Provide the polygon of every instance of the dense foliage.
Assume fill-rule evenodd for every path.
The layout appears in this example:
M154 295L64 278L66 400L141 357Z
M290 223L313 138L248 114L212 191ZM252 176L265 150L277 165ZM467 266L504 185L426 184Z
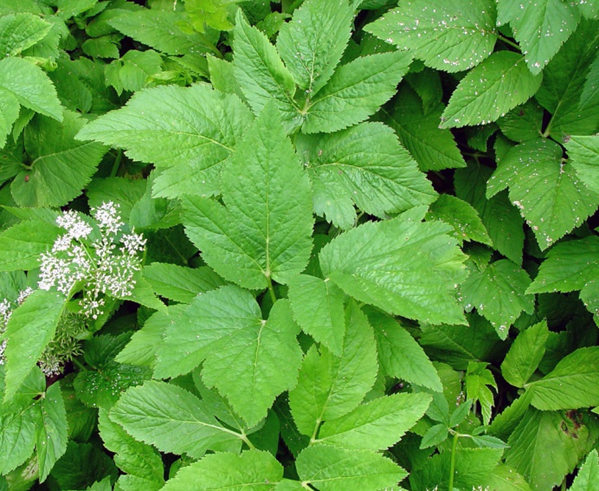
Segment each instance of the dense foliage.
M583 0L169 0L0 0L0 490L186 491L190 490L455 491L599 490L599 343L599 137L599 3Z

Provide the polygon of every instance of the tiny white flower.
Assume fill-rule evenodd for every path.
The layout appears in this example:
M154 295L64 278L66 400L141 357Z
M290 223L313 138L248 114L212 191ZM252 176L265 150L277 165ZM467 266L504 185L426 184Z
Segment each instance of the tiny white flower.
M27 287L26 289L21 291L18 296L17 301L19 305L23 303L27 297L31 295L34 291L31 287Z
M99 228L109 234L117 234L124 224L119 214L118 209L119 205L110 201L108 202L104 202L98 207L92 209L92 214L98 223Z
M56 223L62 228L66 230L69 237L78 240L88 237L92 230L92 228L80 218L78 214L73 209L65 212L56 219Z

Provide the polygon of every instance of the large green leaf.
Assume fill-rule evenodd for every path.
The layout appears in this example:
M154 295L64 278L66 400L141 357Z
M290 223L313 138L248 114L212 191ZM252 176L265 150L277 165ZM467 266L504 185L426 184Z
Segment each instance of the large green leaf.
M409 49L429 67L450 72L462 71L475 66L491 54L497 38L495 31L495 4L490 0L409 0L400 2L398 8L384 15L379 19L366 27L367 31L390 43L394 44L401 49Z
M599 193L599 135L591 136L572 136L565 146L567 150L570 162L575 169L577 174L586 186L596 193Z
M512 202L531 226L541 250L545 250L561 237L579 225L599 207L599 195L591 191L579 179L573 167L562 161L562 147L550 140L537 139L528 141L514 147L502 158L487 187L487 197L491 197L509 186L509 195Z
M494 262L485 267L482 271L472 266L469 276L460 288L467 311L473 307L492 324L501 339L506 339L510 327L523 311L532 314L534 310L534 296L526 293L526 290L531 283L528 273L507 259L503 259Z
M275 109L271 105L265 108L239 145L233 159L224 167L222 179L224 206L210 199L198 197L190 197L183 200L186 211L184 218L187 235L202 252L203 259L221 276L244 287L253 289L266 288L272 279L283 284L305 268L309 260L312 244L311 236L313 223L310 184L290 141L286 137Z
M577 409L583 407L599 406L599 347L590 347L588 348L580 348L562 359L552 371L540 380L532 382L526 385L527 389L532 391L531 404L537 408L544 411L565 409Z
M11 186L11 193L19 206L51 206L56 207L63 206L78 196L91 179L108 148L98 143L77 141L73 138L85 124L85 120L73 112L65 110L63 123L41 116L34 117L25 130L25 149L33 161L17 175Z
M295 11L291 22L283 25L277 37L277 48L282 58L298 86L312 96L318 92L329 80L343 53L349 40L351 32L351 23L353 19L353 11L347 0L343 0L339 3L326 0L310 0L303 3L301 7Z
M442 116L441 128L449 128L490 123L496 120L518 105L525 102L536 93L541 84L542 76L538 75L532 75L525 65L523 57L515 52L507 51L500 51L495 53L478 66L472 70L462 79L450 98L449 103Z
M522 388L530 378L537 368L545 352L545 347L549 333L546 321L542 321L528 328L520 333L510 348L501 365L502 375L507 382L514 386Z
M437 198L431 184L419 170L407 151L402 147L391 129L379 123L364 123L335 134L303 137L297 141L298 148L303 157L312 179L314 194L314 208L316 213L324 216L335 225L345 229L352 227L356 218L355 204L358 209L370 214L383 218L388 213L396 213L420 205L428 205Z
M163 490L168 491L187 491L191 489L199 491L264 491L273 490L277 484L283 477L283 467L270 453L257 450L250 450L237 455L229 453L216 453L205 457L201 460L181 469L173 479L169 480Z
M5 352L6 366L5 384L6 382L5 400L10 400L25 380L27 376L36 365L38 359L47 345L53 338L56 328L65 305L65 297L53 291L37 290L25 299L23 303L13 311L6 327L5 335L8 340Z
M10 56L15 56L19 54L24 50L32 46L44 38L53 26L38 16L26 13L17 14L4 16L0 18L0 57L3 58Z
M295 91L295 83L292 75L282 62L275 48L261 31L249 25L239 10L236 19L236 25L233 31L233 50L235 54L233 64L236 78L242 91L253 110L256 114L260 113L269 101L273 99L282 116L281 118L286 128L290 132L295 129L301 124L300 111L293 98Z
M302 129L305 133L334 132L364 121L395 94L396 86L407 71L412 60L411 56L407 52L396 51L396 52L377 54L358 58L351 62L338 68L326 86L311 100L306 101L306 106L302 113L305 117Z
M534 3L528 2L519 4L510 0L500 0L498 8L500 12L505 9L509 11L508 15L513 34L520 45L530 71L534 74L538 74L542 70L558 51L562 45L570 36L576 28L580 19L580 13L574 6L560 0L543 0Z
M341 417L357 407L374 384L378 369L376 357L376 347L372 329L365 316L354 302L350 302L345 311L346 334L342 354L338 358L325 348L321 348L321 354L314 345L308 350L301 368L297 385L289 394L291 413L299 431L314 438L321 422Z
M376 306L390 313L430 323L465 323L463 314L455 299L456 286L467 277L463 264L465 257L458 248L456 240L448 236L449 226L438 222L420 223L420 217L414 218L407 212L393 220L367 223L342 234L321 250L320 257L321 268L326 278L330 278L348 294L359 300Z
M9 271L34 269L39 267L39 260L40 254L50 249L61 231L57 226L52 226L41 220L25 220L7 229L0 234L0 271Z
M11 58L0 59L0 88L5 90L15 96L19 103L27 108L60 121L62 120L62 108L58 99L54 86L44 71L37 66L21 58Z
M203 404L198 398L182 388L162 382L148 381L144 385L132 388L126 391L109 413L110 419L119 424L135 439L156 446L160 451L181 454L185 453L194 458L202 457L206 450L215 448L224 443L230 443L240 438L239 434L222 426L212 415L207 412Z
M383 450L393 445L423 416L431 401L431 395L421 393L419 394L396 394L375 399L363 405L359 406L351 413L323 424L319 433L317 442L334 445L351 449L374 450Z
M346 491L350 490L371 491L377 491L384 488L392 488L408 474L391 460L381 455L366 451L350 450L324 445L315 445L307 448L301 452L296 461L297 472L302 481L322 491Z
M66 452L68 440L67 427L67 416L59 382L55 383L47 389L44 397L40 400L38 408L37 406L39 421L37 426L36 445L37 459L39 467L39 478L41 483L45 480L59 458Z
M432 109L425 113L418 95L403 83L396 97L390 107L386 106L381 110L381 118L397 132L400 141L408 150L412 156L418 163L421 171L438 170L465 167L465 161L459 150L452 134L448 129L439 129L439 122L445 106L439 103Z
M123 108L105 115L86 125L78 135L78 139L96 140L112 146L125 149L128 156L133 159L154 164L166 170L155 180L154 193L158 196L175 197L185 193L211 195L220 192L220 173L223 161L229 157L238 141L253 118L246 106L235 96L214 91L207 85L200 84L190 87L165 86L141 91L133 96Z

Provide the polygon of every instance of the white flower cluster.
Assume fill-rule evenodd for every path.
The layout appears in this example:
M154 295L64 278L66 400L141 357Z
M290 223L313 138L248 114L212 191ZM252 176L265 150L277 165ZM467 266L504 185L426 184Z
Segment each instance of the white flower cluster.
M144 250L146 242L142 235L134 233L122 234L123 222L118 211L118 204L106 202L100 206L92 209L92 215L96 221L100 232L100 238L92 241L88 240L93 230L75 211L67 211L57 218L57 225L66 230L66 234L59 236L56 240L51 251L40 256L40 273L39 288L46 290L55 287L59 291L68 295L76 284L81 283L83 290L83 297L81 301L82 313L86 316L95 319L103 313L102 309L105 304L104 295L122 298L131 295L135 284L134 276L141 268L141 262L137 254Z
M2 334L5 330L13 311L13 304L9 300L5 298L0 303L0 334ZM32 287L28 287L24 290L20 291L17 300L18 305L22 304L23 302L33 291ZM4 364L4 352L6 348L7 340L0 343L0 365Z

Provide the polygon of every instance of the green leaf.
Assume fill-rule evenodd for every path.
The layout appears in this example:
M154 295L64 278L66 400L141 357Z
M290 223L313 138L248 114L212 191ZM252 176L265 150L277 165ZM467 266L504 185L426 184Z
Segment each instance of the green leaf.
M442 194L431 206L427 219L436 219L451 225L454 229L454 235L461 241L468 241L473 240L487 245L492 246L492 242L482 221L476 210L467 202L448 194Z
M392 220L367 223L340 235L322 249L320 256L321 267L324 274L350 295L361 301L374 305L390 313L430 323L464 323L463 314L455 299L455 286L465 279L466 273L462 264L465 258L456 245L457 241L445 234L451 229L446 225L439 222L422 223L412 218L408 212Z
M230 10L240 0L187 0L185 4L185 10L189 17L192 24L197 31L204 32L206 25L216 30L231 30L233 26L228 19Z
M313 99L306 102L306 109L301 111L305 116L302 129L305 133L334 132L362 122L377 111L379 107L390 99L395 93L397 85L407 71L412 60L411 56L405 52L396 51L389 53L384 53L361 57L349 63L338 68L328 83Z
M294 317L304 332L310 335L318 342L324 344L335 356L341 356L345 334L344 311L344 305L345 295L341 289L331 282L307 275L298 275L289 282L289 298Z
M255 425L266 416L275 399L279 394L295 385L301 363L302 352L296 340L296 336L299 330L293 321L289 301L279 300L273 306L268 321L259 320L256 324L244 330L239 329L229 335L221 338L215 350L206 358L201 375L208 386L215 386L230 402L237 413L247 422L250 427Z
M478 64L492 53L497 37L495 30L495 5L491 0L485 0L411 0L400 3L398 8L384 15L373 23L368 25L365 30L374 34L388 43L394 44L401 49L409 49L429 67L450 72L455 72L468 69Z
M334 134L303 137L296 142L310 174L314 190L314 208L316 213L324 216L335 225L345 229L352 227L356 219L355 204L358 209L381 218L385 217L387 213L396 213L420 205L429 205L437 196L431 184L421 172L406 150L400 145L391 129L379 123L364 123Z
M583 92L586 78L589 73L599 47L599 31L597 27L597 22L583 20L577 30L564 45L543 71L543 84L535 96L538 102L553 115L545 131L546 135L551 134L557 138L561 138L568 135L591 135L599 131L599 92L595 93L595 99L585 101L584 107L579 106L580 99ZM576 52L576 56L571 55Z
M340 60L350 38L353 15L353 11L347 0L337 3L326 0L310 0L303 3L301 7L294 12L291 22L284 24L277 38L277 47L282 59L299 87L305 90L309 96L313 96L327 83Z
M178 302L189 303L200 293L204 293L224 285L224 281L208 267L190 268L179 266L174 264L160 263L155 262L143 268L143 276L149 282L156 294Z
M246 288L258 289L267 287L271 279L284 284L305 268L309 260L312 244L311 238L313 221L309 179L282 128L274 107L270 105L261 114L238 147L233 159L225 166L222 177L224 206L207 198L189 197L184 199L186 233L191 240L202 252L203 259L221 276Z
M536 93L541 84L542 76L538 75L532 75L524 64L524 59L517 53L509 51L500 51L493 54L481 64L472 70L462 79L450 98L449 103L442 116L441 128L448 128L461 127L468 125L486 124L497 120L506 113L518 105L525 102Z
M530 378L536 370L545 352L545 347L549 333L546 321L542 321L528 328L520 333L510 348L501 365L502 375L507 382L516 387L522 388Z
M407 149L416 161L422 171L437 170L465 167L466 165L461 153L458 148L451 131L439 128L439 122L445 106L437 103L429 112L423 112L421 101L415 92L406 86L402 85L394 102L390 108L386 106L381 111L382 119L397 132L400 141Z
M186 193L209 195L220 193L220 173L223 161L229 157L237 141L241 138L252 119L250 111L236 96L217 92L206 85L199 84L191 87L164 86L142 91L134 95L123 108L102 116L85 126L76 137L81 140L96 140L117 148L124 148L131 159L151 163L166 170L156 180L154 187L154 196L173 197Z
M485 481L491 489L495 489L503 491L531 491L531 488L522 475L518 473L510 467L503 464L499 464Z
M21 404L15 408L8 407L8 410L0 405L0 455L2 455L2 459L0 459L0 475L4 475L15 469L29 458L33 452L36 441L36 434L39 421L36 412L37 408L29 403L23 408Z
M318 435L317 442L358 450L383 450L393 445L423 416L431 401L431 397L427 394L396 394L375 399L363 405L359 406L349 414L323 424Z
M573 136L565 145L569 158L570 162L575 169L578 176L589 189L596 193L599 193L599 135L592 136Z
M26 13L19 13L21 14L9 15L0 18L0 58L19 55L22 51L32 46L44 38L53 26L38 16Z
M132 208L143 197L147 187L147 181L121 177L110 177L106 178L94 178L88 185L86 189L86 194L90 208L98 208L103 202L112 201L119 204L119 210L124 221L129 223Z
M529 140L536 139L542 136L543 117L544 109L533 99L531 99L524 104L513 109L503 117L500 118L497 122L503 134L512 140L518 142Z
M503 340L507 338L509 328L520 315L522 311L532 314L534 310L534 296L526 293L527 288L531 283L528 273L507 259L503 259L494 262L481 271L475 267L471 268L470 274L464 283L460 286L460 291L466 304L466 310L470 310L474 306L481 315L491 322L499 337Z
M62 108L58 99L54 86L44 71L37 66L21 58L5 58L0 61L0 88L5 90L15 96L19 103L27 108L62 122Z
M487 187L487 197L491 197L509 186L509 195L512 202L531 226L541 250L545 250L557 240L581 224L589 215L593 214L599 204L599 196L587 188L578 178L573 167L562 162L562 147L550 140L537 139L528 141L514 147L502 158Z
M301 368L297 385L289 394L289 401L292 415L300 433L314 437L321 422L338 418L350 412L357 407L374 384L378 369L374 336L366 317L354 302L349 302L345 312L346 333L342 356L338 357L329 352L326 348L321 348L321 354L314 345L308 350Z
M585 109L596 102L599 96L599 57L596 57L592 63L587 74L580 100L579 107L581 109Z
M366 308L365 311L374 330L377 346L379 362L386 375L404 380L410 383L426 387L437 392L441 392L443 388L440 378L434 366L418 342L393 318L374 309Z
M48 476L58 459L66 452L68 439L67 428L68 430L67 416L59 382L55 383L47 389L45 396L41 399L38 407L40 420L37 426L36 444L37 458L39 469L39 479L42 483Z
M180 454L184 453L194 458L201 458L207 449L214 448L223 443L235 441L240 435L223 427L214 417L206 412L204 405L198 398L185 390L173 385L156 381L148 381L142 386L131 388L124 393L109 414L111 420L121 425L134 439L156 446L160 451Z
M234 72L242 91L255 114L259 114L271 99L275 100L276 106L281 114L281 118L286 130L290 132L297 128L301 123L299 109L293 99L295 91L295 83L291 74L281 60L275 48L261 31L249 25L239 10L236 19L236 25L233 31Z
M374 491L395 486L401 480L406 477L407 472L390 460L382 455L365 451L350 450L322 445L315 445L307 448L301 452L296 461L297 472L302 481L312 485L322 491L345 491L349 490Z
M38 290L33 293L18 307L13 312L6 326L5 336L8 340L5 352L6 370L5 380L6 386L5 401L9 401L15 394L37 362L44 349L53 338L54 334L65 304L65 297L52 291Z
M547 64L559 50L562 45L570 36L576 28L580 19L580 12L573 6L560 0L543 0L536 3L524 3L520 9L514 5L509 4L510 14L510 25L515 38L518 42L525 56L528 67L533 74L539 74ZM500 0L499 9L503 8Z
M11 93L0 88L0 148L3 148L6 144L6 136L10 133L14 122L18 119L20 106L16 97Z
M532 392L531 404L536 408L544 411L566 409L577 409L583 407L591 407L599 405L599 347L590 347L588 348L580 348L562 359L552 371L540 380L529 383L525 387Z
M578 430L573 427L573 422L558 412L529 409L513 432L508 441L509 448L505 451L505 463L517 471L531 484L532 489L538 491L549 491L561 483L565 476L573 470L578 461L586 452L586 428L582 427Z
M18 205L27 207L36 206L63 206L81 194L82 190L91 179L108 148L97 143L76 141L74 137L85 124L85 119L67 109L64 113L64 121L60 123L48 118L37 116L29 124L25 130L25 149L33 161L17 175L11 186L11 192Z
M273 490L277 484L283 477L283 467L270 453L257 450L249 450L237 455L229 453L217 453L206 456L201 460L181 469L173 479L169 480L163 490L168 491L185 491L192 489L199 491L217 491L221 490L240 491L262 491Z
M148 491L158 491L164 484L164 468L161 457L158 451L148 445L137 441L128 434L118 425L110 420L106 410L100 409L98 422L99 433L107 450L115 453L114 459L117 466L126 474L142 479Z
M215 49L207 36L192 30L185 15L181 12L174 11L171 6L169 10L151 9L143 9L132 11L120 10L119 15L110 19L108 23L113 27L124 34L159 51L172 55L182 55L188 53L205 53Z
M116 60L106 67L106 73L107 79L120 96L123 90L130 91L138 91L146 86L149 79L154 75L161 71L162 63L162 57L156 51L150 50L145 51L129 50L118 60Z
M597 450L595 449L589 453L585 461L569 489L569 491L591 491L599 486L599 460Z
M506 192L489 199L485 195L485 185L492 173L492 169L473 162L465 169L455 171L454 181L456 190L456 196L470 203L478 212L484 224L495 247L499 252L518 265L522 263L522 258L524 241L523 222L517 210L510 202Z

